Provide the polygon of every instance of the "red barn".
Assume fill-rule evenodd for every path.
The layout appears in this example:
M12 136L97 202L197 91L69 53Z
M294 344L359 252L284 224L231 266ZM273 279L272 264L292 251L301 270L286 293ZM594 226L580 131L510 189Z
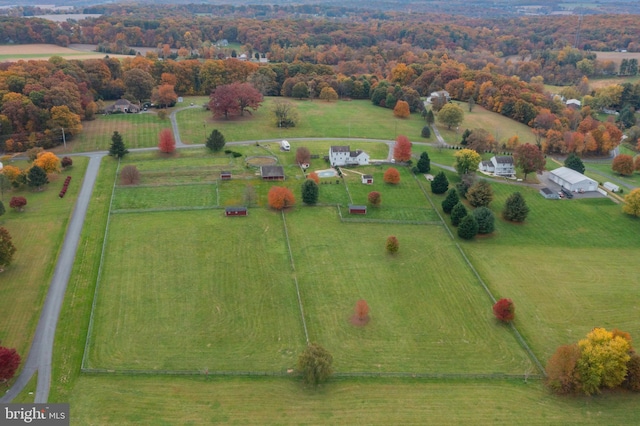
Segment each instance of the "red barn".
M221 171L220 174L220 179L223 180L230 180L232 176L232 173L229 171Z
M226 207L225 210L225 215L228 216L247 216L248 214L248 209L245 207L239 206L241 207L235 206L237 207Z

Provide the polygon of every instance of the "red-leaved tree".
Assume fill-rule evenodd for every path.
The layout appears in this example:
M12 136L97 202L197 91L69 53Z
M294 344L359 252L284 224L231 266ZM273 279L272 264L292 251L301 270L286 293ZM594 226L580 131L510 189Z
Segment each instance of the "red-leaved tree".
M392 167L389 167L385 172L383 178L384 182L391 184L398 184L400 181L400 175L397 169Z
M285 187L278 186L274 186L269 190L268 197L268 202L271 207L275 209L280 210L292 206L295 202L295 198L291 190Z
M368 317L369 311L369 307L366 301L362 299L361 299L357 301L355 308L355 312L356 316L360 321L364 321Z
M505 322L509 322L513 320L515 316L515 307L512 300L506 298L502 298L495 303L493 307L493 311L496 318L501 321Z
M9 206L19 212L20 212L24 210L24 206L28 205L27 204L27 201L25 197L20 196L16 196L11 198Z
M412 145L408 138L403 135L399 135L396 140L394 148L394 160L402 162L407 161L411 159L411 153Z
M368 202L373 206L379 206L381 203L381 194L377 191L373 191L368 194Z
M263 100L262 94L249 83L233 83L231 84L218 86L210 95L209 107L215 117L225 116L225 118L238 113L242 116L244 112L250 109L256 110L261 104Z
M386 247L387 252L392 253L396 253L399 249L399 242L396 236L389 236L387 239L385 247Z
M320 183L320 179L317 173L316 172L312 172L307 175L307 178L312 180L316 182L316 184L318 184Z
M176 143L171 129L162 129L159 135L159 142L158 147L161 152L168 154L170 154L174 152L176 148Z
M525 180L528 173L535 172L543 172L546 162L544 155L536 145L526 143L517 147L514 153L515 165L521 168L524 173L524 178Z
M21 362L21 358L15 349L11 349L4 347L0 347L0 382L6 382L12 378L17 370Z

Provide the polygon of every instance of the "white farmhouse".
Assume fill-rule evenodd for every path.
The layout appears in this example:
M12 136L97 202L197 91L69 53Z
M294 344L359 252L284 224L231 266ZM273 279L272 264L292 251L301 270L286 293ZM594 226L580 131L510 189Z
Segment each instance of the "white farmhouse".
M515 176L515 167L514 160L512 156L494 156L488 161L482 161L479 166L480 170L484 172L496 174L494 175L498 176Z
M331 166L338 166L361 165L368 165L370 157L367 153L361 150L351 151L349 146L331 146L329 152L329 158Z
M582 174L572 169L565 167L561 167L551 171L549 175L549 179L558 184L563 188L573 192L587 192L596 191L598 187L598 183L594 180L589 178Z

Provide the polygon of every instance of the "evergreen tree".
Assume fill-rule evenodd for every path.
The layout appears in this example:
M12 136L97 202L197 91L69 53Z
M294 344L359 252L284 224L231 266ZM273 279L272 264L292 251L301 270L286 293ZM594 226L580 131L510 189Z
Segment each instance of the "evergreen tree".
M214 129L211 133L207 139L205 144L207 148L214 152L220 152L224 147L226 142L224 137L222 133L218 130Z
M111 138L112 142L109 149L109 155L115 157L119 159L123 158L129 151L126 148L121 135L115 130Z
M0 199L0 216L4 215L6 212L5 206L4 205L2 201Z
M468 137L471 135L471 131L469 129L465 129L465 130L462 135L462 138L460 143L461 145L466 146Z
M450 189L447 194L447 196L444 201L443 199L442 205L443 211L448 214L450 214L454 206L460 202L459 197L457 191L454 189Z
M585 167L582 161L575 153L571 153L565 160L564 162L564 166L568 168L572 169L580 173L584 173L585 169Z
M302 194L301 194L303 202L306 204L312 205L316 204L318 199L319 193L319 187L315 181L311 179L306 179L303 183L301 189Z
M40 191L45 184L49 183L47 175L45 171L40 167L35 165L31 167L28 173L27 178L28 185L38 191Z
M426 115L425 119L427 124L430 125L431 125L435 122L435 118L432 110L429 110Z
M430 129L428 125L427 125L422 128L421 135L424 138L430 138L431 134L431 133Z
M420 173L428 173L430 170L430 160L429 156L427 152L422 152L417 163L417 168Z
M625 128L629 128L635 125L636 123L635 110L629 105L625 105L622 109L617 117L616 122L621 123Z
M518 222L523 222L526 218L529 212L529 209L527 205L525 200L519 192L515 192L508 197L506 201L505 206L502 213L504 219L511 221Z
M472 212L476 220L478 227L477 233L482 234L487 234L492 233L495 229L495 218L493 212L489 208L485 207L479 207Z
M478 223L473 215L468 215L461 219L458 229L458 236L464 239L469 240L473 238L477 235L478 231Z
M15 253L16 249L12 242L12 238L8 231L4 227L0 227L0 272L2 272L4 267L8 266L11 262Z
M442 171L437 174L431 182L431 189L434 194L442 194L446 192L448 188L449 183L444 173Z
M451 211L451 222L453 226L458 226L463 218L468 215L468 213L466 207L460 202L455 205Z

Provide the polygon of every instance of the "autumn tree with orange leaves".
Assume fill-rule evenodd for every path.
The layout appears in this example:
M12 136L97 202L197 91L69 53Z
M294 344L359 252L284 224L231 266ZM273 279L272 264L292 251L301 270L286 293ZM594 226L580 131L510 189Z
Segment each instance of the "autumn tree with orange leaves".
M285 187L274 186L269 190L268 197L268 202L271 207L277 210L282 210L288 207L291 207L295 202L295 198L291 190Z
M37 157L33 164L43 169L47 173L52 173L60 171L61 161L56 155L51 152L41 152Z
M396 104L393 111L394 115L395 116L399 118L406 118L410 116L410 112L409 105L406 101L400 100L396 103Z
M399 135L396 140L394 147L393 155L395 160L401 162L409 161L411 158L411 153L412 145L408 138L403 135Z
M400 175L397 169L392 167L389 167L385 172L383 176L384 183L385 182L391 184L398 184L400 181Z

